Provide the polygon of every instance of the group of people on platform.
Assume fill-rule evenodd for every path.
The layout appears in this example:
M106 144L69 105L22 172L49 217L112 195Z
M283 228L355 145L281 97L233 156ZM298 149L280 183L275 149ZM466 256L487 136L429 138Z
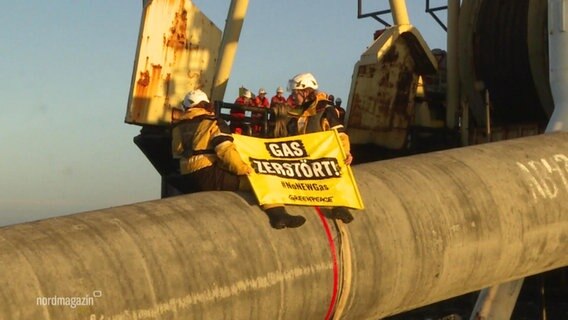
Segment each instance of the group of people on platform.
M290 94L287 98L284 94L284 90L282 86L277 87L275 95L270 98L270 100L266 97L267 93L264 88L260 88L257 95L253 97L253 95L251 91L245 88L241 88L241 92L234 102L235 104L247 106L268 108L274 106L275 104L282 103L289 105L291 108L295 108L299 106L293 97L293 94ZM343 110L343 116L345 111L341 106L342 102L341 98L335 99L334 95L330 94L327 96L327 100L333 104L339 109Z
M227 191L253 191L247 176L253 172L252 168L242 160L233 143L232 133L227 123L216 115L207 95L202 90L193 90L187 94L182 103L184 112L172 120L172 149L173 157L179 159L180 171L186 182L179 186L180 192L191 192L183 188L190 185L194 192L196 187L200 191L222 190ZM349 138L342 123L341 116L335 102L329 100L330 96L318 89L318 82L311 73L300 73L289 80L290 96L295 106L290 108L287 102L282 102L283 90L280 86L274 98L280 96L279 100L268 105L273 108L281 108L289 112L285 122L275 136L280 137L337 129L346 155L345 164L350 165L353 159L350 150ZM282 203L261 206L268 216L271 226L276 229L300 227L307 220L302 216L289 214ZM354 218L347 207L333 207L326 211L326 217L348 223ZM260 104L266 104L265 89L260 89L257 97ZM241 98L243 102L252 99L250 92L245 91Z
M247 106L263 108L270 108L276 113L284 107L285 112L288 113L289 109L295 109L301 106L294 97L293 88L288 88L292 93L287 97L284 96L284 89L280 86L276 89L276 93L269 101L266 96L267 92L264 88L260 88L257 95L253 97L251 91L245 88L240 89L240 94L236 99L234 104L243 106ZM235 109L231 109L230 114L232 119L234 119L230 127L232 133L240 134L244 133L244 128L240 122L245 118L245 113L243 110ZM337 110L339 119L343 124L345 113L345 109L341 107L342 100L339 98L335 99L333 95L330 94L325 97L329 104L334 106ZM259 134L261 131L261 126L257 124L251 126L250 130L251 130L250 134L255 135ZM252 112L252 118L260 119L263 115Z
M240 105L268 108L276 103L288 103L292 105L294 104L290 96L288 99L284 96L284 90L282 87L278 87L274 96L269 100L266 96L267 92L264 88L260 88L257 95L253 98L250 90L241 87L241 94L237 98L234 103Z

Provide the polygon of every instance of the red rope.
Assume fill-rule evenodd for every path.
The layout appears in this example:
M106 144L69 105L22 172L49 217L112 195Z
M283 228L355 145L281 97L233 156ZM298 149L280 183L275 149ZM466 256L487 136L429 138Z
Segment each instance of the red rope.
M315 207L318 214L322 223L327 236L332 256L333 268L333 285L331 301L326 315L324 320L329 320L334 310L335 305L338 291L339 273L339 267L337 258L336 249L331 232L330 227L319 207Z

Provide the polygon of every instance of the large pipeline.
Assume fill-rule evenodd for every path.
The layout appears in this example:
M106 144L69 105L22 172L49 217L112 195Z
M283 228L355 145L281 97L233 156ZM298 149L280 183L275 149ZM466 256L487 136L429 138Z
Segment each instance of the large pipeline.
M305 215L308 221L301 228L278 230L270 228L267 218L250 195L227 192L207 192L77 214L0 228L0 319L326 319L377 319L497 284L568 265L568 133L549 134L360 165L353 168L366 206L366 210L354 212L355 220L347 225L327 220L311 207L288 207L292 213Z

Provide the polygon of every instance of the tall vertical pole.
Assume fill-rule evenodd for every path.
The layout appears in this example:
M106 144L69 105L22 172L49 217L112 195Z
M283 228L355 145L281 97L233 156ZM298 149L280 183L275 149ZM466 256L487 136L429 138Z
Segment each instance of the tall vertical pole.
M211 97L212 101L223 99L231 71L235 56L237 51L239 38L246 14L249 0L233 0L231 3L226 22L220 47L216 73L213 82Z
M515 305L523 283L524 278L493 286L482 290L479 296L470 319L471 320L509 319L513 313Z
M406 5L405 0L389 0L394 23L396 25L405 25L410 24L409 19L408 13Z
M456 126L456 116L460 98L458 51L459 29L458 31L459 21L460 0L448 0L447 47L447 85L446 126L450 129L454 129Z
M568 85L568 58L566 53L568 49L568 17L565 15L568 10L568 1L564 0L548 0L549 36L549 71L550 85L554 103L554 110L550 120L546 129L547 132L556 131L564 131L568 130L568 92L565 87Z

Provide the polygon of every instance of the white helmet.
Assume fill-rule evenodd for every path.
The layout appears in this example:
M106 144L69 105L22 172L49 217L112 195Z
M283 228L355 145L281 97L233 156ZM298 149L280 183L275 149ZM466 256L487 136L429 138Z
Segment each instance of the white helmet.
M315 90L318 89L318 85L317 81L314 76L310 73L300 73L302 74L298 74L291 79L289 81L288 85L288 89L289 91L296 90L300 90L308 88L311 88Z
M210 102L207 96L202 90L198 89L196 90L191 91L185 96L184 100L182 104L183 104L184 109L187 109L192 107L198 104L203 101L207 102L208 103Z
M279 93L283 93L284 91L284 89L280 86L278 87L276 92Z
M245 90L244 94L242 95L247 98L252 98L252 92L251 94L250 90Z
M260 88L259 91L258 95L259 93L259 95L262 94L266 94L266 92L264 88Z

